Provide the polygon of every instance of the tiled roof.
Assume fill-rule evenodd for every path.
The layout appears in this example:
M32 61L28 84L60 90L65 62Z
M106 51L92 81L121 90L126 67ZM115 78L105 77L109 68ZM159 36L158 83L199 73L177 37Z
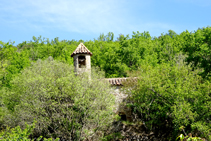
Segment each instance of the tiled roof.
M123 86L123 84L122 83L127 80L129 80L129 79L133 81L137 81L137 77L133 77L135 78L108 78L104 80L107 80L111 85L116 86Z
M90 54L91 57L92 55L92 53L87 49L83 43L80 43L73 53L72 52L71 57L73 57L73 55L78 54Z

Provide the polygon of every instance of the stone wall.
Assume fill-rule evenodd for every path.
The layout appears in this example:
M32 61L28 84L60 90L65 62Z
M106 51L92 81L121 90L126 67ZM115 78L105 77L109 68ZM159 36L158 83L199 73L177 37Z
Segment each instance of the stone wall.
M131 112L131 108L126 106L124 102L123 102L127 97L127 95L122 92L124 91L121 91L121 87L123 86L112 86L112 88L111 93L114 94L115 98L116 98L115 102L116 106L115 104L115 108L114 112L119 115L122 116L126 115L124 116L126 116L126 120L131 121L132 121Z
M78 54L74 55L74 66L76 74L77 75L81 73L86 72L90 75L89 76L91 75L91 59L89 54ZM84 68L79 68L78 57L81 56L85 56L86 60L86 67Z

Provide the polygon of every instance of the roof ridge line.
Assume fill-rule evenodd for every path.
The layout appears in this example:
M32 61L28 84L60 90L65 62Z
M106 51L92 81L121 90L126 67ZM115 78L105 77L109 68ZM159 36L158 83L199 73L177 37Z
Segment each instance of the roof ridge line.
M91 57L92 55L91 51L89 51L89 49L81 42L77 47L73 53L71 54L71 58L72 57L77 54L90 54Z

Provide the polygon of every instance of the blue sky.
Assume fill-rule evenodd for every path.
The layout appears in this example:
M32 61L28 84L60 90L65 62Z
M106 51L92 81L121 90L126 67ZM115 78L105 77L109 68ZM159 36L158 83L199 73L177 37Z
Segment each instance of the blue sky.
M193 31L203 27L211 26L211 0L0 0L0 40L4 42L15 41L15 45L24 41L28 41L32 40L32 36L40 36L52 39L59 36L59 40L79 40L81 39L86 41L89 40L97 39L101 33L107 34L109 32L113 32L116 39L119 34L132 34L133 31L138 31L140 32L149 31L151 36L158 36L162 33L166 33L169 29L173 30L178 34L186 30Z

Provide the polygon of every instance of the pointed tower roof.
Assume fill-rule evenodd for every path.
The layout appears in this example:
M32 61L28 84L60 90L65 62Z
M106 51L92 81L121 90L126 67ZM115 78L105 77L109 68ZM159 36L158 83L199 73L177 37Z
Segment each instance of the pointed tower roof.
M92 53L87 49L83 43L80 43L73 53L71 54L71 58L72 57L77 54L90 54L91 57L92 55Z

